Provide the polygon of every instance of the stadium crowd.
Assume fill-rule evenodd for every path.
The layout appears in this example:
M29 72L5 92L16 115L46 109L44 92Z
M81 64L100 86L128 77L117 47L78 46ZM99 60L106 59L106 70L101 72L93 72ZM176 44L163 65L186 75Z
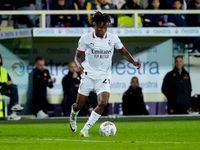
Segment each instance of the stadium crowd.
M124 10L137 10L141 9L152 10L152 11L161 9L162 10L168 10L172 9L177 10L200 10L200 0L113 0L51 0L23 0L19 1L11 0L0 0L0 10L63 10ZM151 14L140 14L138 17L138 27L195 27L200 26L200 14L155 14ZM46 27L91 27L90 23L88 21L92 14L88 14L84 15L83 14L71 15L59 14L61 15L46 15ZM13 16L0 15L0 28L3 20L7 20L7 23L4 23L4 26L7 25L14 28L24 28L39 27L39 15L11 15ZM109 14L112 18L111 27L134 27L132 14L121 14L117 15ZM188 42L193 43L193 47L191 52L200 52L200 37L196 37L194 38L190 38Z
M102 10L127 9L131 10L148 9L154 10L161 9L173 9L178 10L182 9L184 10L191 9L195 9L200 10L200 0L114 0L116 1L108 0L23 0L19 1L9 0L0 0L0 10ZM175 26L179 27L179 26L183 27L190 26L200 26L200 14L190 14L186 15L182 14L172 14L168 15L158 14L153 14L143 15L141 14L138 18L138 25L141 27L168 27ZM88 21L88 18L90 18L91 14L84 15L80 14L74 15L65 15L59 14L61 15L47 15L46 19L46 23L47 27L86 27L91 26ZM19 16L13 15L12 20L13 18L14 28L35 27L39 26L39 16L35 15L21 15ZM126 27L133 26L132 22L132 15L130 14L119 15L115 15L109 14L113 17L112 24L113 27ZM0 16L0 25L2 19L5 19Z

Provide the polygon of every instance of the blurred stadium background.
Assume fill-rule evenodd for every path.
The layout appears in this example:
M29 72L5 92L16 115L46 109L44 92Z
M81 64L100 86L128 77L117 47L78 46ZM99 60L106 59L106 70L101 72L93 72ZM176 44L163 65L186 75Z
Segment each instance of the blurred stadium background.
M133 68L117 53L114 54L113 61L112 75L111 94L109 101L109 109L108 116L99 120L99 122L108 120L115 122L119 128L119 134L111 141L117 143L114 148L140 149L156 149L173 149L198 149L198 137L199 129L196 128L199 122L199 116L192 114L184 116L167 116L167 102L166 98L161 91L161 87L165 74L174 68L174 58L178 55L183 56L185 68L190 74L192 85L192 96L199 95L200 54L198 49L194 49L193 39L200 36L200 27L171 27L171 24L167 24L163 27L142 27L139 23L138 16L144 16L144 14L200 14L200 10L152 10L140 9L142 10L103 10L101 11L110 14L132 14L131 24L127 26L110 27L107 31L118 35L125 46L135 59L141 62L142 68L138 71ZM62 117L63 115L61 104L63 97L61 81L63 77L68 72L67 63L73 60L79 37L85 33L93 31L93 27L70 27L54 28L49 26L49 16L53 14L93 14L95 10L30 10L6 10L0 10L2 21L0 28L0 52L3 56L4 66L8 71L14 83L18 85L19 97L20 104L26 109L19 114L23 117L19 122L9 121L0 121L0 135L4 138L0 139L3 149L27 149L33 144L39 144L39 146L34 145L34 148L41 149L54 149L58 141L63 141L59 148L62 149L69 145L68 142L73 141L69 149L73 149L73 144L79 143L81 139L69 133L66 117L60 118L38 120L34 119L32 101L32 87L31 72L34 66L34 58L39 55L44 57L46 62L46 66L50 71L51 76L56 78L57 81L53 89L48 89L48 102L54 106L54 110L48 112L50 117ZM129 87L130 81L133 76L137 76L143 89L145 105L151 116L122 117L118 118L119 110L119 106L122 101L122 95ZM24 15L28 14L39 19L38 26L29 28L22 23L17 28L14 22L15 16ZM97 134L99 123L97 123L92 131L92 135L95 137L92 143L105 142L105 139L99 139ZM109 2L116 4L117 8L120 9L124 2L119 0L114 0ZM4 101L9 102L9 98L3 95L1 96ZM90 146L81 142L84 150ZM124 125L124 121L131 125L130 129ZM88 117L83 117L79 122L86 121ZM111 145L105 144L105 147L113 148L111 143ZM40 127L41 127L37 134L32 134ZM136 144L127 146L126 142ZM32 143L26 140L27 137L31 139ZM30 131L25 134L24 129ZM48 142L41 142L45 138ZM41 132L48 128L46 133ZM58 129L56 129L57 124L53 124L58 122ZM162 121L158 125L156 121ZM22 140L16 140L20 136ZM148 121L146 122L136 122L137 121ZM181 121L171 121L173 120L183 120ZM30 126L25 126L30 122ZM43 123L52 123L52 124L41 124ZM9 142L12 143L9 148ZM28 143L26 146L22 143ZM20 144L16 147L16 143ZM28 129L33 127L33 130ZM54 130L56 132L50 133ZM126 138L129 137L134 140ZM140 141L147 141L146 143ZM102 146L97 144L98 147ZM142 128L139 128L140 124ZM144 130L144 132L138 132Z

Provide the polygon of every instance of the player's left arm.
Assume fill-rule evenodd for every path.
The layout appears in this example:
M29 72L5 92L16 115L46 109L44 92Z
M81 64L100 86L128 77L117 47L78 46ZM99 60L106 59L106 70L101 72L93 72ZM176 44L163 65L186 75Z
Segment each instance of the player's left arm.
M77 70L80 74L84 73L84 67L82 66L81 57L82 56L84 52L78 51L76 51L75 55L74 60L78 68L78 70Z
M138 62L134 61L134 60L130 54L125 48L124 46L120 51L119 49L120 54L129 62L133 64L133 65L137 67L138 70L141 66L142 65Z

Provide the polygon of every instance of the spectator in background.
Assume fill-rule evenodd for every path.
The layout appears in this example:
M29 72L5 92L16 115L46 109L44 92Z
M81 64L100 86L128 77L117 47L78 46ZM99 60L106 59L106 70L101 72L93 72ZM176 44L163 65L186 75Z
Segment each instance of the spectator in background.
M16 85L14 85L7 71L3 66L2 68L3 62L2 57L0 53L0 91L1 95L5 95L9 97L10 98L10 102L8 108L8 113L9 115L7 119L10 120L20 120L21 118L21 117L16 115L16 111L22 111L24 108L19 104L18 103L19 99L18 101L18 90Z
M187 14L187 18L186 16L187 21L187 25L190 26L194 27L199 26L200 26L200 14ZM199 10L200 10L200 0L192 0L194 1L190 1L188 5L188 9L196 10L194 9Z
M66 15L51 15L51 26L54 27L71 27L72 22L71 17L72 16ZM64 0L56 0L56 3L52 5L52 8L50 9L55 10L66 10L65 3L67 2Z
M65 6L66 4L66 9L69 9L71 5L73 5L74 0L66 0Z
M37 8L37 10L50 10L51 6L52 6L53 0L39 0L39 1L38 0L36 0L36 8ZM38 4L37 1L38 1ZM41 1L39 2L39 1ZM41 4L41 3L43 3ZM38 6L37 6L38 5ZM41 5L41 6L40 6Z
M139 5L141 9L146 9L150 4L150 0L139 0Z
M189 108L191 92L192 91L190 78L189 74L183 67L184 63L183 62L183 58L180 56L176 56L175 59L175 66L173 70L169 72L168 72L163 81L162 90L163 94L167 97L168 103L168 113L171 114L188 114L189 112Z
M92 5L92 9L99 10L106 10L115 9L113 5L108 3L107 0L94 0L94 3Z
M92 9L95 10L101 11L102 10L111 10L116 8L111 4L108 3L107 0L95 0L93 6L92 4ZM112 19L111 24L114 28L115 27L117 26L117 15L111 15Z
M89 20L91 16L90 14L84 15L76 14L78 15L72 15L72 27L88 27L90 26L88 20ZM90 10L92 9L92 5L91 3L86 1L87 0L75 0L75 1L71 7L69 8L72 10Z
M0 10L13 10L13 0L0 0ZM11 15L6 15L9 16L5 19L11 20ZM0 27L2 22L2 17L0 14ZM10 26L10 24L8 21L8 26Z
M33 6L35 5L35 1L37 0L20 0L20 2L18 1L14 1L14 6L16 10L19 10L19 8L25 7L28 6L26 7Z
M118 15L118 26L129 27L133 27L133 21L132 14L127 14L125 15ZM130 9L135 10L133 9L137 10L140 9L140 6L138 5L139 1L137 0L127 0L125 4L123 5L121 9L126 9L124 10ZM138 16L138 26L141 27L142 27L142 23L141 18L142 17Z
M160 0L160 9L173 9L173 0Z
M175 25L173 26L181 27L185 27L187 26L186 21L185 15L183 14L169 14L168 17L168 23L172 23ZM173 0L173 8L176 10L180 10L182 7L182 0Z
M131 80L131 84L128 90L124 93L122 98L123 102L122 103L123 115L147 115L149 114L147 110L146 109L145 104L143 98L142 88L139 87L139 82L137 77L133 77Z
M92 4L94 4L94 1L96 0L86 0Z
M74 1L75 0L67 0L66 3L66 8L69 9L69 6L73 5ZM88 3L89 1L92 5L94 2L94 0L87 0Z
M200 26L200 14L187 14L186 19L187 25L193 27L195 27ZM192 39L193 45L192 52L198 52L196 53L200 52L200 37L195 37ZM189 1L188 5L188 9L196 10L200 10L200 0L192 0L190 1Z
M121 9L137 9L135 10L140 9L140 7L138 3L140 2L137 0L127 0L125 4L123 5Z
M13 0L1 0L0 3L0 10L13 10Z
M174 4L173 0L160 0L160 9L174 9L173 6L173 2ZM186 0L181 0L182 5L181 9L186 10L187 10L187 5Z
M51 8L53 0L36 0L36 5L35 3L36 7L36 10L51 10ZM49 14L47 15L46 16L46 27L51 27L51 15ZM38 17L37 23L39 24L39 19Z
M151 27L162 27L164 22L163 17L161 14L146 14L144 17L144 26ZM149 9L158 10L160 5L160 1L158 0L152 0L151 2L151 6L150 4L147 9Z
M187 4L186 0L182 0L182 5L181 9L183 10L187 10Z
M66 113L63 115L69 115L71 111L71 105L76 101L77 93L79 86L80 82L80 78L81 78L79 73L77 71L77 67L74 61L70 62L69 61L68 67L69 71L67 75L62 79L62 85L63 89L64 99L63 103L64 111L68 111L63 113Z
M46 97L47 97L47 87L52 88L54 82L55 84L56 80L54 77L52 80L48 70L44 68L45 64L45 61L43 57L36 57L35 62L35 67L33 71L34 75L33 76L33 98L34 108L34 112L37 118L44 118L48 117L47 112L47 110L49 106L49 104Z
M14 18L15 28L24 28L23 24L24 25L25 25L29 28L37 26L36 25L36 20L39 19L35 16L37 15L18 15L20 16L15 16ZM15 10L36 10L35 3L36 0L20 0L20 2L15 0L14 2L13 0L14 4Z

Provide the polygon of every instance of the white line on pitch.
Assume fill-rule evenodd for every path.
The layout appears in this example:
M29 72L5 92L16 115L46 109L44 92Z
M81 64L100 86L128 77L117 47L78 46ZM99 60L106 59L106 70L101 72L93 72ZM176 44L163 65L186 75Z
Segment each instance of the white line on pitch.
M74 142L72 141L77 142L90 142L94 143L99 142L111 143L109 142L119 143L117 142L122 143L142 143L146 144L144 143L148 144L146 143L161 144L184 144L197 143L195 142L168 142L170 141L165 142L153 141L105 141L91 140L77 140L63 139L37 139L40 140L44 140L55 141L53 140L58 141L70 141Z

